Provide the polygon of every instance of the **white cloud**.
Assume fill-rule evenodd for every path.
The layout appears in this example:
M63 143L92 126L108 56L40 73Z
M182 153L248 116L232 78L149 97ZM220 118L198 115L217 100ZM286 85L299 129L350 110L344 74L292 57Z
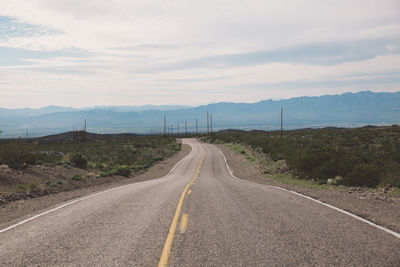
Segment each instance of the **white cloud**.
M34 25L32 29L10 25L17 34L0 39L0 46L40 51L72 51L81 57L75 58L61 55L48 58L29 58L30 66L6 66L0 68L0 106L41 106L51 104L79 106L87 105L165 103L179 103L196 104L219 101L254 101L264 98L324 93L344 90L344 88L330 88L328 83L323 87L296 90L290 89L258 89L247 94L242 91L231 94L226 92L255 84L265 84L269 85L302 82L329 81L347 76L370 77L377 73L400 72L397 52L400 33L400 3L396 0L380 1L376 0L332 1L305 0L297 1L242 1L234 0L226 1L160 0L146 1L98 0L94 1L68 0L59 1L43 0L1 0L0 5L0 16L12 17L21 25ZM179 69L172 67L225 55L269 51L286 48L290 49L312 44L341 44L352 42L358 43L376 39L383 40L381 45L386 52L370 54L364 58L346 60L347 54L325 55L327 60L341 57L345 59L330 65L312 62L290 62L277 60L246 65L214 65L201 64ZM346 89L394 90L397 84L388 82L373 86L361 84ZM21 96L30 96L25 101Z

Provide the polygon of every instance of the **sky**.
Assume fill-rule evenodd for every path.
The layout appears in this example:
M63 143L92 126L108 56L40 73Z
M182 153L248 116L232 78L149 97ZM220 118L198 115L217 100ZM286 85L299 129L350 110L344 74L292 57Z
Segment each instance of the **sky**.
M266 99L280 99L301 96L313 96L363 91L388 92L400 91L400 0L282 0L278 1L238 0L168 0L89 0L0 0L0 108L41 107L51 105L82 107L101 105L168 105L198 105L225 101L232 102L255 102Z

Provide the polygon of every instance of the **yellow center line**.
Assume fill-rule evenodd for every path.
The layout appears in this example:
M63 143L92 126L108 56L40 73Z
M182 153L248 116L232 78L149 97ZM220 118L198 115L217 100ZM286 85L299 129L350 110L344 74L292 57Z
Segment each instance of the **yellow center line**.
M188 223L188 214L183 214L181 218L180 231L181 234L184 234L186 231Z
M191 181L185 188L181 195L175 214L168 233L166 241L165 241L161 257L160 258L158 266L167 266L173 241L177 226L179 218L183 204L186 193L188 189L194 182L198 177L200 173L200 169L202 165L205 155L204 155L200 161L198 166L197 171L195 176Z

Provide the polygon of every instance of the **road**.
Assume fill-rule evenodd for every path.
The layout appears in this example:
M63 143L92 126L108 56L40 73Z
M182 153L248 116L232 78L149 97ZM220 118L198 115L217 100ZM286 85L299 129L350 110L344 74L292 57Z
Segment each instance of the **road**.
M300 196L272 187L251 183L233 178L227 169L223 155L217 147L209 144L201 144L192 138L183 140L192 147L192 152L185 158L166 176L158 179L126 185L65 206L10 229L0 233L0 266L7 266L55 266L158 266L161 257L171 266L294 266L327 265L358 266L362 265L383 266L398 266L400 262L400 239L396 237L347 215ZM166 242L169 233L172 238L171 243Z

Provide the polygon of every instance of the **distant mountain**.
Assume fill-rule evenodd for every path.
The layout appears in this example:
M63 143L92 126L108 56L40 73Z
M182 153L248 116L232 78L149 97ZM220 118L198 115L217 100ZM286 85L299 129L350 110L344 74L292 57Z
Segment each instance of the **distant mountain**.
M95 109L99 109L115 111L120 112L125 112L134 111L139 112L149 110L168 110L185 109L190 108L189 106L177 105L144 105L140 106L96 106L92 108Z
M266 100L255 103L231 103L223 102L195 107L179 106L154 106L128 107L124 106L87 108L83 109L66 108L52 106L40 109L0 109L0 128L3 132L2 137L11 137L20 136L24 132L29 131L30 136L35 136L60 133L76 128L81 129L86 118L88 131L99 133L118 133L123 132L146 133L153 131L159 131L163 126L163 115L167 117L167 123L176 132L179 121L181 132L186 120L189 132L195 129L195 120L198 119L199 130L203 132L206 128L206 111L213 115L213 128L217 130L230 128L271 130L280 128L280 108L284 108L284 129L291 129L309 127L323 127L330 126L351 127L371 125L400 124L400 92L388 93L358 92L360 93L347 93L339 95L328 95L317 97L299 97L276 101L272 100Z

